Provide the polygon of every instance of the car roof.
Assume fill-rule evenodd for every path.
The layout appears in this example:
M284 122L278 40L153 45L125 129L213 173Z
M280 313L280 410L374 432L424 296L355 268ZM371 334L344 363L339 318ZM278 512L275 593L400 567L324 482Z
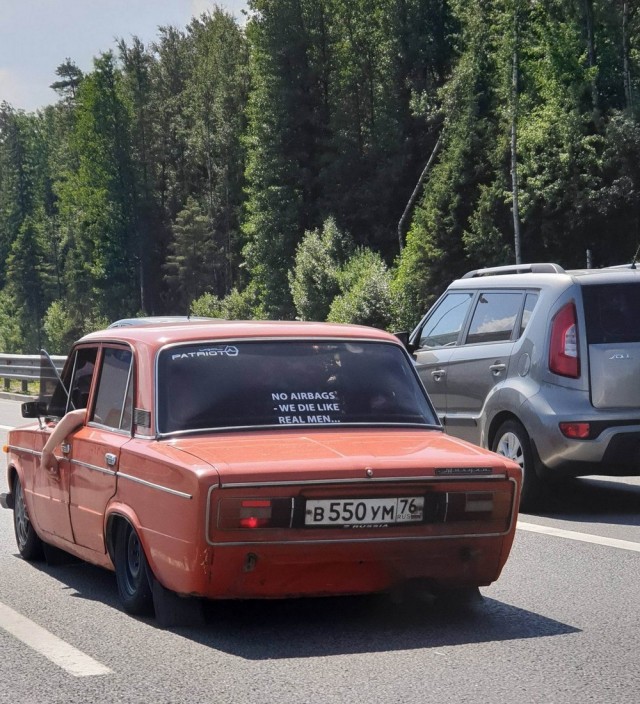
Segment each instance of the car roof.
M108 328L126 327L133 326L139 327L140 326L155 325L169 323L173 323L209 321L210 322L219 319L200 316L148 316L146 317L126 318L115 321L108 326Z
M124 342L132 344L141 343L154 347L159 347L173 343L221 340L289 338L308 339L320 338L365 339L399 342L395 336L380 329L364 326L347 324L291 321L230 321L213 319L209 321L185 321L161 322L136 326L111 327L107 329L90 333L81 338L78 342Z
M584 285L611 284L638 281L640 269L634 268L630 265L626 265L596 269L579 269L565 270L555 264L532 264L526 265L496 267L471 271L450 284L452 288L475 289L488 287L492 288L537 287L564 288L573 283Z

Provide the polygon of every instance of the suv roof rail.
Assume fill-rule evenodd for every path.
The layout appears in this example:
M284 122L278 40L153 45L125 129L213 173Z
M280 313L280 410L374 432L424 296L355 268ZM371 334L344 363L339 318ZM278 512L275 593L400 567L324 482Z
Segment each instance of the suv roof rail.
M564 273L565 271L560 265L553 263L534 263L530 264L525 264L511 265L492 267L474 270L468 272L462 276L463 279L470 278L497 275L517 274L526 273Z

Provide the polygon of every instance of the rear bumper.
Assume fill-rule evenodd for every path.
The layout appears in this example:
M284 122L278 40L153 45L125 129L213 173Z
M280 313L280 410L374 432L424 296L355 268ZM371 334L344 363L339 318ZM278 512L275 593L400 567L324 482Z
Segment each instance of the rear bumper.
M0 493L0 507L7 509L14 509L14 499L12 493Z
M574 477L592 475L615 476L640 476L640 431L633 432L618 432L608 438L606 448L598 447L595 452L592 446L597 441L571 441L579 446L564 458L562 462L554 466L550 466L541 461L550 477L557 476Z
M417 582L436 587L486 586L497 579L504 564L513 535L491 537L467 537L374 544L365 541L348 543L341 546L292 544L286 545L266 544L215 546L210 569L210 580L202 596L209 598L279 598L379 593Z
M581 408L577 402L566 408L554 407L539 394L525 401L518 415L529 432L544 472L548 471L549 476L578 476L594 474L609 475L640 475L640 422L621 414L616 415L600 412L596 415L590 403ZM595 436L590 439L573 439L565 437L558 426L562 422L590 422Z

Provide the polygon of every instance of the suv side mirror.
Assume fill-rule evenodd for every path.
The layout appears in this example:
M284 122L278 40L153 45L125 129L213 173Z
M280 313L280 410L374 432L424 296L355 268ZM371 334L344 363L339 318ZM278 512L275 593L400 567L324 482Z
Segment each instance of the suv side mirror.
M414 347L410 342L410 334L407 330L393 333L408 351L411 352L413 351Z
M43 401L30 401L22 403L21 410L22 417L27 418L39 418L46 415L47 407L47 403Z

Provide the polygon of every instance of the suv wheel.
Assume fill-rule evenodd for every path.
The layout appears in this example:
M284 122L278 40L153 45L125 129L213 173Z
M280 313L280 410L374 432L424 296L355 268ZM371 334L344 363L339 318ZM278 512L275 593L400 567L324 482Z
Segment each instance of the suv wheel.
M521 467L523 474L520 508L524 510L530 510L539 500L542 493L543 484L536 471L530 439L524 427L517 420L508 420L500 426L494 438L491 450L516 462Z

